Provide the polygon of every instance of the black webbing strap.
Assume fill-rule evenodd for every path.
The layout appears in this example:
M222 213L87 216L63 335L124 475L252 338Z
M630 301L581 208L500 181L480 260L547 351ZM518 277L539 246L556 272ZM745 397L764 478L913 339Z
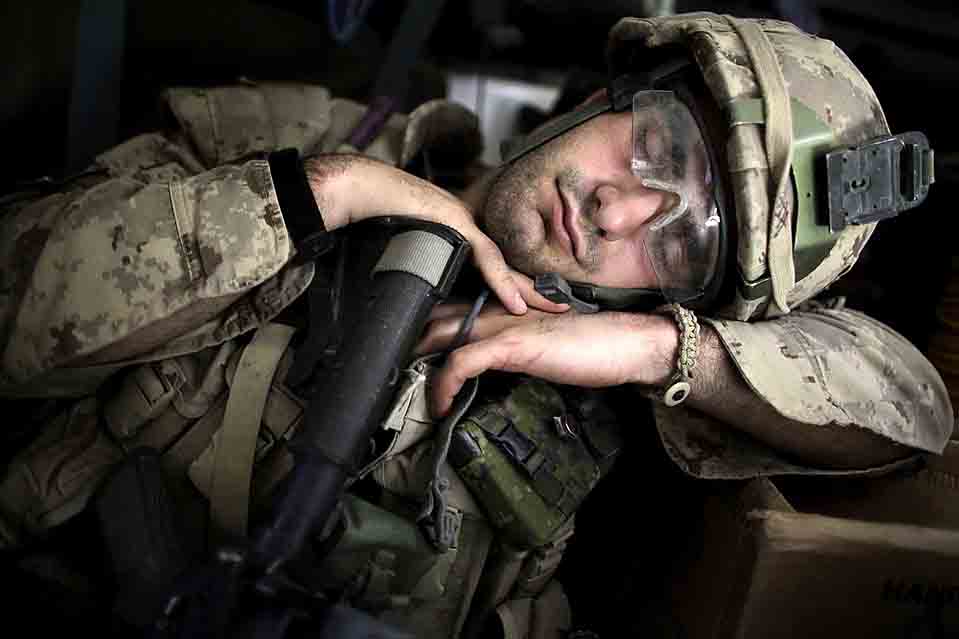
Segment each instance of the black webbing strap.
M314 261L330 251L337 244L334 235L328 232L304 169L298 150L293 147L269 153L267 157L275 190L285 224L297 249L294 263ZM340 295L342 284L342 263L332 275L326 266L318 263L307 293L309 308L309 324L305 340L296 348L296 355L285 380L287 384L302 391L311 378L316 366L328 353L340 314ZM338 262L342 262L344 253L341 249Z
M298 150L294 148L288 148L270 153L267 157L276 194L285 223L297 249L297 255L294 261L300 263L313 260L329 250L333 245L333 238L327 230L321 213L303 167Z

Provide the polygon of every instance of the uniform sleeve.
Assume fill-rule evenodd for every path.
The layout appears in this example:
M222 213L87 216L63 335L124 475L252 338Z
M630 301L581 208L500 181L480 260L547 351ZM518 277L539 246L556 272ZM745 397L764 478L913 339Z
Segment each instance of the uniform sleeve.
M291 245L279 208L267 162L255 160L163 182L152 182L141 173L116 175L92 187L54 194L0 215L0 381L8 385L23 382L58 366L98 363L141 354L215 316L248 291L275 275L291 257Z
M890 328L861 313L848 309L818 309L810 311L796 311L778 319L749 323L702 318L715 328L727 352L751 389L783 416L814 428L818 426L859 426L920 453L941 453L954 429L953 409L945 386L936 369L911 343ZM658 429L669 454L686 471L699 477L740 478L780 474L858 474L883 471L879 469L835 472L803 466L759 442L691 409L655 408Z

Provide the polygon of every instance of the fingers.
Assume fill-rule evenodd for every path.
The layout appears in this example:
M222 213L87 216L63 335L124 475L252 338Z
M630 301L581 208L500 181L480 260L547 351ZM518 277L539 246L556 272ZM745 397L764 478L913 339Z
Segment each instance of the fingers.
M488 237L482 236L473 242L473 261L480 270L490 287L505 307L512 313L518 315L524 314L528 308L520 287L511 270L507 265L498 247Z
M514 270L507 265L498 247L492 241L487 239L474 247L474 261L493 291L508 310L515 315L525 314L529 307L553 313L561 313L569 310L569 305L552 302L537 292L532 279L525 275Z
M570 307L568 304L559 304L549 300L536 291L533 280L526 275L513 271L513 278L517 283L521 294L528 306L537 309L553 313L562 313L568 311Z
M432 380L430 402L434 416L441 417L447 413L456 395L467 379L474 377L488 370L499 370L508 371L512 370L511 361L512 340L492 338L463 346L450 355L445 365Z
M433 319L415 349L417 355L444 350L448 348L458 334L463 321L471 308L467 307L461 313L447 315ZM483 312L477 317L466 337L466 341L473 341L491 336L509 325L514 316L501 307L497 307Z
M471 310L472 305L466 304L453 303L437 305L433 308L429 317L427 327L414 349L414 355L418 356L447 349L458 332L463 320Z
M529 277L514 271L511 274L528 306L534 309L551 313L565 313L571 307L567 304L560 304L552 302L535 291L533 282ZM432 310L428 320L433 321L455 316L464 316L471 310L472 304L464 302L445 302L435 306ZM495 304L495 302L488 302L484 307L484 314L495 306L502 312L504 307Z
M416 346L414 350L414 355L419 356L424 354L438 352L447 349L450 345L458 332L461 317L434 321L430 324L428 329Z
M420 355L447 349L458 334L462 323L471 309L471 305L453 304L434 308L428 326L415 349L415 354ZM488 338L506 329L550 316L533 308L526 314L522 316L513 315L499 304L492 303L479 314L466 337L466 341L475 341Z

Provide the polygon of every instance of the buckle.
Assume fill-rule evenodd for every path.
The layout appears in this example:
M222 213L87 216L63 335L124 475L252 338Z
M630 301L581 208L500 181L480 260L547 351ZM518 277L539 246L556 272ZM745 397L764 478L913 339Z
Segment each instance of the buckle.
M559 274L553 272L536 276L534 286L535 290L542 296L555 303L568 304L581 313L594 313L599 312L599 306L577 298L573 293L570 284Z

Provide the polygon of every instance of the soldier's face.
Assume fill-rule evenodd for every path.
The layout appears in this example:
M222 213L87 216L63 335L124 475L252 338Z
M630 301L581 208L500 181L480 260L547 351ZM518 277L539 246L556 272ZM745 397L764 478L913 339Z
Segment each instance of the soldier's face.
M654 287L656 279L643 244L644 224L667 204L668 194L644 187L629 169L632 155L631 113L605 113L576 127L519 159L500 173L491 186L486 202L478 214L478 223L500 247L508 263L528 275L556 272L571 280L616 287Z

